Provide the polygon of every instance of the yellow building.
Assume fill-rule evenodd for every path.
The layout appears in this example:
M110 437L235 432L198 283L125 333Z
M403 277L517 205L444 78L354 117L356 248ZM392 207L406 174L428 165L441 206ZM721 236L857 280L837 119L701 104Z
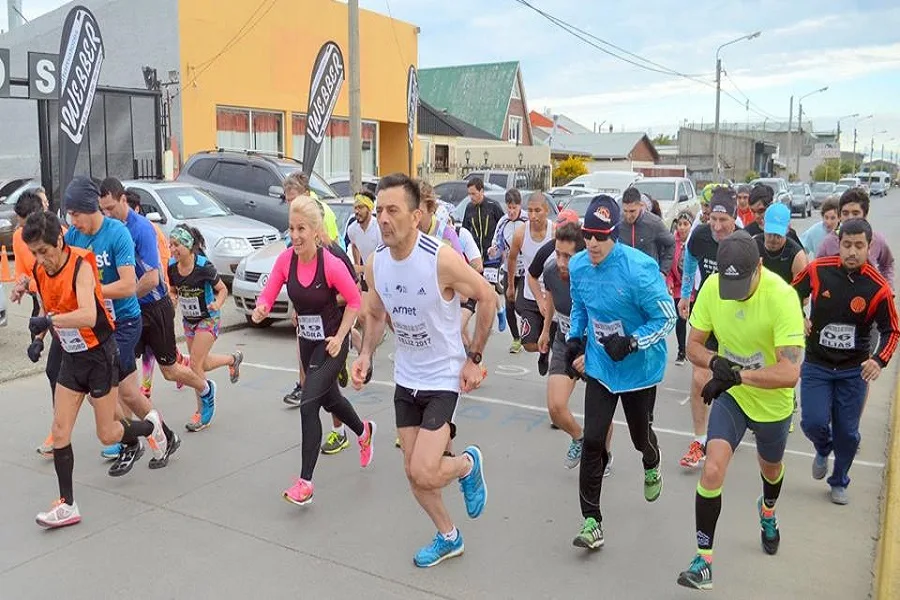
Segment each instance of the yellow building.
M179 0L178 7L180 50L181 160L195 152L219 147L275 152L301 159L312 67L320 47L329 40L337 43L344 55L346 77L315 170L326 178L349 171L349 80L348 5L335 0L296 0L260 5L256 2L209 0ZM363 173L375 175L407 170L407 73L409 65L417 65L417 27L374 12L361 10L359 19L361 58L360 73L363 128Z

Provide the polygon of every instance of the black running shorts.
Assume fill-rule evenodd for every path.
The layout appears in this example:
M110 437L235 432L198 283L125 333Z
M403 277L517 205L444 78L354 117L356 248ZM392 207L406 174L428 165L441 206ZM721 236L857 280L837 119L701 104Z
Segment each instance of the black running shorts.
M451 431L451 440L455 435L456 428L453 422L459 396L457 392L447 391L435 391L413 390L397 385L395 389L394 403L397 428L410 427L418 427L432 431L438 430L445 424L449 424Z
M79 393L88 394L94 398L101 398L109 394L112 388L119 384L119 369L118 348L114 339L111 335L106 341L99 345L86 351L75 353L62 352L61 362L57 380L58 385Z
M141 306L142 318L142 326L141 339L135 350L136 355L143 355L145 348L150 348L155 356L157 362L162 366L170 366L176 364L178 353L174 326L175 310L170 298L166 296L158 301Z

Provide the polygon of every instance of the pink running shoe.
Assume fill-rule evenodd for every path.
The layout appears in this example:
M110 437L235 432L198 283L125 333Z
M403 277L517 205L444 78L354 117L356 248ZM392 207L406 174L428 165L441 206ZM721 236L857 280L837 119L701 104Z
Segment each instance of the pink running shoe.
M312 500L314 489L313 483L299 478L298 477L293 486L283 492L283 497L286 501L296 505L301 506L308 504Z
M364 437L361 437L358 441L360 449L360 464L362 468L365 468L371 464L374 456L374 437L377 428L375 423L370 421L365 421L363 422L365 430Z
M65 503L63 499L55 501L48 512L39 513L36 517L36 523L42 527L49 529L65 527L79 523L81 519L77 504L69 505Z

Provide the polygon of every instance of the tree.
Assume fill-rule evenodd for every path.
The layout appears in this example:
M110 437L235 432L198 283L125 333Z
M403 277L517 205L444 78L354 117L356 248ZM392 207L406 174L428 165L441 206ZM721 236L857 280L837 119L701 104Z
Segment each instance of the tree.
M760 175L757 171L753 170L751 170L746 173L744 181L745 183L749 183L755 179L759 179Z
M654 146L670 146L675 144L675 140L670 136L666 134L659 134L651 140Z
M553 171L553 179L554 185L564 185L576 177L583 175L588 174L588 170L584 158L569 156L557 164Z

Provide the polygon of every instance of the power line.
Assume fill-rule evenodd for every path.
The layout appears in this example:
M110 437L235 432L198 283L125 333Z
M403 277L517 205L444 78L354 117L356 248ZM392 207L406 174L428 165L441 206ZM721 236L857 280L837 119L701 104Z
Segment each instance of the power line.
M385 2L388 14L391 21L391 27L393 35L400 59L402 65L405 67L407 63L404 57L399 39L397 34L390 4L390 0L385 0Z
M781 120L781 118L763 109L757 105L739 88L734 80L727 71L723 70L723 72L731 84L735 89L747 102L751 106L755 108L758 112L757 114L761 114L770 119L777 120Z

